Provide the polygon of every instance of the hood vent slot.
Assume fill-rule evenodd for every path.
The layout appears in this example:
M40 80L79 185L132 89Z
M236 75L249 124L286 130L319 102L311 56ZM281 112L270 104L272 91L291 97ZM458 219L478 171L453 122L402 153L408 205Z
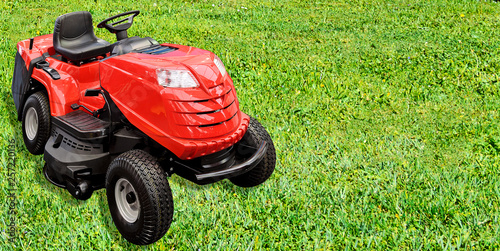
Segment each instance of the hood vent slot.
M212 124L202 125L197 126L201 128L205 127L209 127L219 125L229 121L234 118L237 114L236 112L235 114L228 119L224 121Z
M149 47L137 50L134 50L133 52L146 54L155 55L159 55L174 51L178 49L173 47L157 45L154 45Z

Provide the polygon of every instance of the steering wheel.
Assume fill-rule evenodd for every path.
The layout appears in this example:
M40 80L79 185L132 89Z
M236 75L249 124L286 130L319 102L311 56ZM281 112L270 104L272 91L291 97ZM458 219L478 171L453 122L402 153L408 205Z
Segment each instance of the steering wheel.
M126 38L128 37L127 32L127 28L128 30L131 26L133 22L133 18L141 13L140 12L139 10L133 10L135 11L130 11L119 14L108 18L100 22L97 26L97 28L106 28L109 32L114 33L116 34L117 38L117 40L121 40ZM111 23L109 23L110 21L125 16L127 16L125 18L115 22Z

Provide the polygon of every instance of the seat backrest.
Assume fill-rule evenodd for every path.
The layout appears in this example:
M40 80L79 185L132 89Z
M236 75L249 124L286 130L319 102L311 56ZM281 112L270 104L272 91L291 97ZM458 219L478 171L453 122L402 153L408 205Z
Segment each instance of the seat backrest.
M103 55L110 52L110 45L108 42L96 37L93 30L92 17L90 13L86 11L76 12L70 13L60 16L56 19L53 36L53 45L56 52L61 54L65 58L71 61L78 61L90 59Z
M82 11L78 12L74 12L59 16L56 20L55 25L53 37L53 41L56 52L59 47L68 48L76 47L83 42L97 41L97 38L93 31L92 18L91 14L86 11Z

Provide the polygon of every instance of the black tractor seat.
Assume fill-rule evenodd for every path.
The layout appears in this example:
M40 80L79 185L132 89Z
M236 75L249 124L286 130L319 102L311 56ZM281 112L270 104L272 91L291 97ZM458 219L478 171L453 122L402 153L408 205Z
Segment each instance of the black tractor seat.
M81 110L77 110L62 116L53 117L52 123L58 127L62 129L71 135L81 140L92 140L104 138L108 135L109 129L109 123L104 121L89 114Z
M81 61L91 59L103 55L111 51L110 43L96 37L93 30L92 17L90 13L86 11L82 11L78 12L74 12L62 15L56 18L53 36L53 43L55 51L61 54L65 58L71 61Z

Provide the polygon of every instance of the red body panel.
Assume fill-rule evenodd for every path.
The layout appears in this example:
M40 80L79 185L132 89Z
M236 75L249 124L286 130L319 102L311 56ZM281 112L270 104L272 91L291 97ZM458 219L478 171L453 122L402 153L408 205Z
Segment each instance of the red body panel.
M49 96L52 116L60 116L71 112L71 104L77 103L93 110L104 107L103 97L84 97L85 90L102 88L107 91L120 110L129 121L140 130L182 159L191 159L219 151L238 142L246 132L249 122L249 117L240 111L235 89L232 80L228 75L222 76L214 62L215 55L208 51L192 47L168 44L163 45L178 48L171 52L159 55L132 53L116 56L112 56L100 61L96 61L78 66L66 63L50 57L45 60L62 76L60 80L53 80L47 73L40 69L34 69L32 77L43 84L46 88ZM194 88L166 88L158 84L156 69L189 69L201 86ZM35 38L34 49L28 50L29 40L18 42L18 49L26 64L47 52L51 55L55 54L52 44L52 34Z
M34 68L32 77L44 85L49 95L51 114L53 116L60 116L73 111L70 107L72 104L76 103L85 105L91 109L98 109L103 107L105 100L101 97L84 97L84 93L86 89L100 89L99 74L99 62L94 62L78 66L68 64L50 57L46 58L52 68L56 69L62 78L58 80L53 80L48 74L41 69ZM31 60L42 56L42 54L47 52L51 55L55 54L52 43L52 35L46 35L35 38L35 42L32 50L29 50L29 40L25 40L18 43L18 50L28 66Z

